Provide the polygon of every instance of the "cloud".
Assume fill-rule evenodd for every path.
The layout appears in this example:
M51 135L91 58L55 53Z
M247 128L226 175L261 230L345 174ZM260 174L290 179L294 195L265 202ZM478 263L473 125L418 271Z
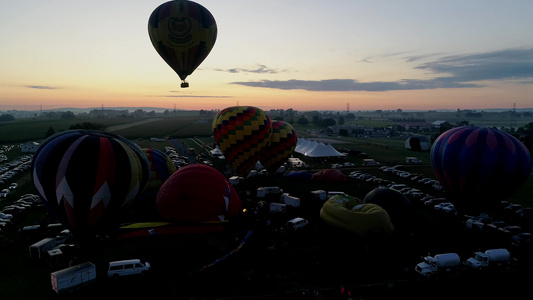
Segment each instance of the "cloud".
M275 74L285 71L283 70L279 70L268 68L268 67L264 65L259 64L258 63L257 68L249 69L241 68L221 69L215 69L218 71L233 73L247 73L266 74Z
M415 69L425 70L436 76L430 79L403 79L396 81L389 81L361 82L354 79L333 79L314 81L292 79L283 81L277 80L266 80L243 82L231 82L234 84L252 87L272 88L286 90L298 89L312 91L379 91L435 89L446 88L473 88L487 86L478 82L490 80L521 80L526 85L533 77L533 49L508 49L505 50L474 54L450 55L436 58L437 54L431 54L406 57L407 62L419 62ZM432 57L431 61L425 62L421 61Z
M163 95L161 96L158 97L180 98L235 98L232 96L211 96L193 95ZM172 92L178 92L176 91L169 91Z
M447 56L435 61L425 63L416 67L418 69L427 70L436 74L450 74L456 81L467 82L472 81L495 80L507 80L533 78L533 49L509 49L505 50L476 54Z
M445 78L437 78L430 80L421 80L409 79L392 82L360 82L356 80L346 79L334 79L315 81L295 80L295 79L283 81L264 80L256 82L233 82L232 84L242 85L252 87L275 88L285 90L301 89L311 91L380 91L403 90L417 90L426 89L449 88L482 87L481 85L475 84L460 83L449 80Z
M49 86L45 86L33 85L26 85L26 87L33 89L57 89L59 88Z

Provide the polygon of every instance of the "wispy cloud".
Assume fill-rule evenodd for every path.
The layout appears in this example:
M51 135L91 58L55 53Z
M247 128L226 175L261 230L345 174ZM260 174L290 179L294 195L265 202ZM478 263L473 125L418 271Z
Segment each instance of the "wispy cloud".
M211 96L193 95L163 95L161 96L158 97L180 98L233 98L233 96ZM169 91L172 92L178 92L176 91Z
M481 87L477 84L460 83L452 81L446 78L437 78L430 80L425 80L407 79L394 82L360 82L356 80L348 79L335 79L315 81L295 80L277 81L269 80L265 80L254 82L233 82L232 84L242 85L252 87L275 88L285 90L301 89L311 91L379 91L402 90L414 90L425 89L448 88Z
M280 70L269 68L268 67L264 65L258 64L256 68L240 68L220 69L215 69L218 71L233 73L247 73L266 74L275 74L286 71L284 70Z
M272 88L286 90L300 89L311 91L381 91L404 90L418 90L444 88L472 88L486 86L479 81L496 80L521 80L525 84L530 83L533 76L533 49L509 49L505 50L482 53L444 56L437 58L438 54L431 54L406 57L406 62L420 62L415 68L428 71L436 77L427 80L415 79L403 79L396 81L389 81L361 82L354 79L333 79L316 81L300 80L294 79L281 81L277 80L266 80L243 82L231 82L234 84L252 87ZM428 58L434 58L430 61L422 62Z
M56 87L48 86L32 85L26 85L27 88L36 89L49 89L51 90L55 89L59 89Z

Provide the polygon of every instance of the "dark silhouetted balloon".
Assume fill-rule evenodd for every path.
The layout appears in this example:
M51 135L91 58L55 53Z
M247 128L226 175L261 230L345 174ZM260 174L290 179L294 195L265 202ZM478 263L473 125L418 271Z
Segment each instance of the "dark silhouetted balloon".
M143 190L148 180L148 162L145 156L138 147L125 138L108 133L82 130L70 130L55 134L44 141L39 147L34 155L32 167L32 177L35 188L43 201L60 222L80 236L92 234L100 230L107 230L118 221L119 213L125 210L129 205Z
M157 52L164 60L179 76L183 82L181 87L188 87L188 83L184 81L204 60L208 55L214 46L217 36L217 26L214 17L206 8L199 4L191 1L178 0L164 3L160 5L154 10L150 16L148 24L148 30L150 39Z
M171 159L167 154L160 150L155 148L141 148L142 151L146 156L149 163L149 179L143 193L157 192L161 185L177 170Z
M531 156L528 150L519 140L507 133L495 129L479 127L458 127L449 130L440 135L434 143L431 150L431 161L434 172L446 193L446 197L457 200L457 204L461 205L472 204L489 205L504 199L516 192L525 182L530 174L532 165Z
M215 141L227 161L232 167L235 172L245 178L255 166L260 156L260 152L268 143L270 138L272 122L270 118L264 111L259 108L250 106L236 106L221 110L214 118L212 125L213 133Z
M226 220L232 217L238 216L242 209L242 203L236 191L228 179L215 169L209 166L201 164L192 164L179 169L170 176L161 187L157 195L156 205L159 212L164 219L168 221L192 223L209 222L217 222Z
M387 211L394 226L398 230L408 229L410 227L412 218L412 206L410 200L400 192L386 187L378 187L367 193L364 199L364 203L372 203L378 205Z

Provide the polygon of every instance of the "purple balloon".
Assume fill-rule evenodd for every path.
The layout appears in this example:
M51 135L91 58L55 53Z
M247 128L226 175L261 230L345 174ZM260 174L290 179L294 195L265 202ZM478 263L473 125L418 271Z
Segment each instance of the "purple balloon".
M522 187L531 172L532 164L531 156L527 148L518 139L507 133L494 129L482 127L458 127L449 130L440 135L434 143L431 150L431 161L434 172L449 198L457 200L462 203L491 203L505 199Z

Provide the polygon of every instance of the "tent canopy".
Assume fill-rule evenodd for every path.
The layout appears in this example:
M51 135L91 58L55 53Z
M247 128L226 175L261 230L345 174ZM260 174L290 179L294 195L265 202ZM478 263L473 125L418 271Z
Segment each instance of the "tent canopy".
M345 155L336 150L331 144L325 144L322 142L310 141L303 138L299 138L295 150L295 152L311 157L332 157L345 156Z

